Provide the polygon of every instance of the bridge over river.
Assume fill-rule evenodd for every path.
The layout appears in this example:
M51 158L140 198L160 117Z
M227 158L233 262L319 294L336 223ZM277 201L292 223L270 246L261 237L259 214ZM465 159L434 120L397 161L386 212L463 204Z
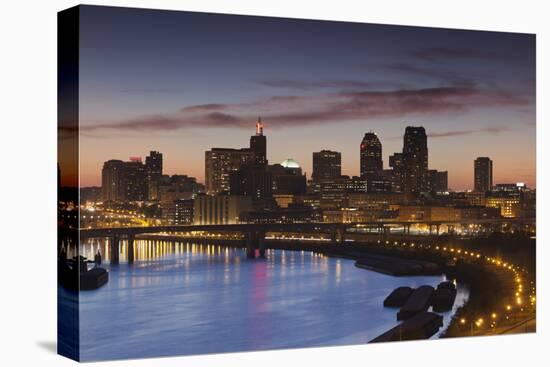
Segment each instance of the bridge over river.
M516 225L531 224L534 220L498 218L494 219L443 221L398 221L394 220L353 223L278 223L256 224L221 224L199 225L171 225L136 227L123 227L79 229L78 234L81 240L93 238L109 238L111 242L110 251L111 262L117 264L119 260L120 241L125 238L128 242L128 262L134 262L134 240L137 235L161 233L204 232L229 232L242 234L247 248L248 257L254 257L255 250L259 248L260 256L265 254L265 239L266 233L281 233L328 234L332 243L345 243L346 234L352 229L365 228L386 238L391 228L402 227L404 235L409 235L411 226L420 225L428 227L430 236L440 234L440 227L445 226L448 233L452 234L457 226L466 227L472 225L493 228L505 225Z

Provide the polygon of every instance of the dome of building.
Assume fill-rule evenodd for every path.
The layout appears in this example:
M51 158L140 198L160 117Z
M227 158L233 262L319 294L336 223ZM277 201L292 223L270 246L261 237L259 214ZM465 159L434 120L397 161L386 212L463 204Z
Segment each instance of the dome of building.
M282 166L285 168L300 168L299 164L294 160L291 158L289 158L281 162L281 167Z

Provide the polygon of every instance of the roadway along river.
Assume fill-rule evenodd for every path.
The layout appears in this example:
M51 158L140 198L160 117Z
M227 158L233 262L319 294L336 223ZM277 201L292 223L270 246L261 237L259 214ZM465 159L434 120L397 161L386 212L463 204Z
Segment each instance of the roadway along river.
M112 359L245 351L269 349L340 345L364 343L396 325L396 310L383 308L382 301L395 287L405 285L414 287L426 284L435 286L445 278L440 276L394 277L356 268L352 260L331 258L309 252L268 251L266 259L247 260L244 250L210 246L188 245L181 243L174 245L168 242L137 241L136 261L132 266L122 261L119 266L110 268L108 263L103 265L110 271L110 281L99 290L80 292L81 360L86 361ZM468 292L460 283L455 308L444 315L444 330L456 308L467 300ZM90 258L100 245L103 254L107 253L104 243L93 242L82 246L82 254Z

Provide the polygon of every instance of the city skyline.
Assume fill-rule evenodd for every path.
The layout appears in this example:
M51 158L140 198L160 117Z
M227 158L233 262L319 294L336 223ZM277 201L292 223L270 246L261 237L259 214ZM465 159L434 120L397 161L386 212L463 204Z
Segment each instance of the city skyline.
M456 190L473 189L473 160L480 156L489 156L495 163L494 182L524 182L536 188L535 153L535 39L534 35L365 24L173 12L148 12L145 24L140 9L92 8L81 18L81 39L89 46L81 50L80 82L83 93L80 97L80 186L100 186L101 164L111 158L125 159L154 150L162 151L166 159L165 172L169 174L188 174L204 182L204 151L213 147L243 147L258 115L264 119L269 140L268 157L273 164L293 157L310 177L312 169L311 153L323 149L342 152L342 175L359 175L359 144L364 133L375 130L382 143L383 168L388 168L388 157L401 148L405 125L424 126L428 134L431 168L449 171L449 187ZM105 27L99 30L94 26L100 17Z
M114 161L126 162L139 161L145 163L152 157L146 156L131 155L124 158L110 158L101 165ZM465 190L456 189L449 187L449 191L475 191L475 184L477 178L476 173L476 169L477 161L481 159L486 159L486 157L476 157L472 166L472 181L471 186ZM324 148L321 148L316 151L311 152L310 165L311 169L307 174L307 178L313 180L313 162L315 154L326 152L337 153L341 156L341 151L331 151ZM197 177L185 172L169 172L163 171L162 174L167 175L184 175L196 178L198 183L206 184L204 169L206 162L203 161L203 175ZM260 117L255 126L256 135L252 135L251 139L254 140L254 136L260 135L264 139L268 136L263 134L264 126ZM357 153L360 158L363 153L365 138L367 136L378 136L375 132L369 131L360 143L360 151ZM536 188L536 186L529 186L526 181L518 179L519 180L503 181L495 180L495 184L512 183L523 183L532 188ZM209 147L205 152L215 149L221 150L232 149L238 151L249 148L235 147ZM361 164L356 171L350 174L346 174L342 169L341 175L352 177L361 177ZM161 165L163 160L163 152L152 150L148 150L145 154L160 154ZM267 157L270 164L280 164L289 159L295 161L292 156L280 162L269 161L268 155ZM403 153L399 150L388 154L387 160L389 161L392 155ZM388 162L384 162L383 167L386 170L392 168ZM100 183L97 185L81 186L84 187L102 187L100 172ZM447 174L448 168L444 167L441 169ZM301 162L297 162L303 171L303 166ZM428 151L429 149L429 134L427 134L428 138ZM493 172L491 166L491 177L493 177ZM379 141L381 144L383 150L383 142ZM419 129L424 129L420 125ZM265 149L265 139L264 141L264 151ZM414 127L406 127L409 128L416 128Z

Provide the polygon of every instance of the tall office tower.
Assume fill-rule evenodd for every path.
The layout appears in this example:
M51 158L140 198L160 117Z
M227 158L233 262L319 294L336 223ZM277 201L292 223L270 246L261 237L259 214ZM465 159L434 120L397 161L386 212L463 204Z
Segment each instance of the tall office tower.
M404 178L404 192L408 199L412 199L416 197L422 192L428 189L427 173L428 169L428 156L427 137L424 127L416 127L408 126L405 130L403 152Z
M242 166L253 162L254 158L253 152L247 148L242 149L220 148L214 148L205 152L205 171L206 191L208 195L213 195L224 192L229 192L230 188L230 174L235 171L239 170Z
M263 125L260 117L256 124L256 134L250 137L250 149L253 153L254 157L254 164L267 165L266 142L266 136L263 135Z
M341 154L342 153L328 150L322 150L319 152L313 152L313 166L312 179L316 181L327 178L335 178L341 176Z
M380 141L375 133L369 132L365 134L360 146L360 176L367 179L379 176L383 169L382 154L382 146Z
M125 166L123 160L109 160L104 163L102 170L102 197L104 201L124 201L126 192L124 176Z
M158 186L159 180L162 175L163 167L163 156L161 152L155 151L150 151L150 155L146 157L145 162L147 173L148 195L148 200L158 200Z
M493 184L493 163L491 159L487 157L478 157L474 162L474 191L478 192L482 192L491 191Z
M126 188L125 201L144 201L148 199L147 170L140 157L130 157L129 161L124 163L124 177Z
M395 153L389 157L389 165L392 169L391 175L392 189L393 192L403 192L404 180L404 174L403 153Z

